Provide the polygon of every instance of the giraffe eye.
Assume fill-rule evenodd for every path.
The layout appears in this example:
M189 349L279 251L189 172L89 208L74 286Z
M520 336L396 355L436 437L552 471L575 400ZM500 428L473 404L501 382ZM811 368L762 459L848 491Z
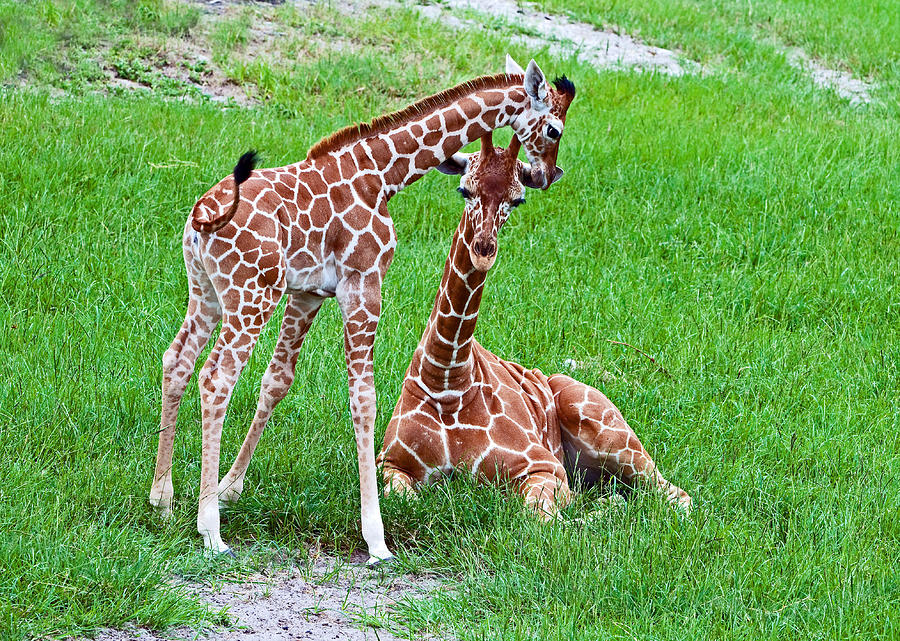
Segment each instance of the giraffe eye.
M519 206L525 204L526 200L523 198L518 198L513 200L510 204L511 207L514 208Z
M472 197L472 195L470 191L463 187L459 187L457 190L462 196L464 199L468 199Z
M557 140L561 137L561 132L556 128L552 125L548 124L546 133L547 137L553 140Z

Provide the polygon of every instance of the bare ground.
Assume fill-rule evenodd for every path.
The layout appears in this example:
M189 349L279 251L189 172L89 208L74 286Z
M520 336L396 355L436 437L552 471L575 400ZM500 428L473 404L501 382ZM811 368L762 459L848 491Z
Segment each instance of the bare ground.
M650 70L669 75L678 76L700 70L698 63L687 60L675 52L643 43L630 36L611 29L600 30L589 24L573 21L561 15L548 15L526 5L521 6L514 0L445 0L441 4L420 5L415 3L412 7L426 17L457 27L481 27L477 20L463 20L453 16L449 10L469 10L494 18L500 18L534 35L512 34L509 40L537 49L547 48L551 54L561 56L574 56L580 61L598 68L629 68L642 71ZM395 0L384 0L389 4L404 4Z
M821 88L833 90L841 97L848 100L853 104L868 103L872 101L871 92L874 88L872 84L856 78L848 72L831 69L811 57L801 49L797 48L785 49L786 58L791 66L804 71L814 84Z
M435 577L398 574L389 567L384 570L370 569L363 565L364 557L352 558L349 564L327 556L318 556L306 567L293 567L245 576L236 582L219 585L180 583L186 590L208 604L213 611L225 609L231 625L200 630L184 627L158 632L136 627L100 630L94 638L100 641L144 641L210 639L227 641L334 640L363 641L389 641L412 638L412 631L404 631L391 616L393 604L405 599L419 599L442 587Z
M592 25L571 20L561 15L546 15L527 3L521 5L515 0L444 0L435 4L412 4L413 8L424 16L456 28L482 28L482 24L472 19L461 19L452 14L452 10L469 10L488 17L503 19L536 35L512 34L510 40L538 49L547 48L551 54L562 56L574 56L580 61L598 68L614 68L656 72L674 76L709 71L701 65L674 51L648 45L614 28L598 29ZM859 79L847 72L831 69L799 48L780 47L792 66L802 71L820 88L831 90L854 104L871 102L871 95L874 85ZM411 5L407 0L368 0L382 6ZM343 4L359 4L362 0L343 0Z

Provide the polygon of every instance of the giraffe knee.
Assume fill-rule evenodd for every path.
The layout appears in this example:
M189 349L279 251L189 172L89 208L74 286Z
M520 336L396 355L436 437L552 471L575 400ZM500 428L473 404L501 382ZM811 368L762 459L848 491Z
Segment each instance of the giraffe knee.
M162 360L162 369L164 389L168 394L180 397L188 383L192 372L192 363L186 363L183 355L181 346L177 346L173 345L168 348L164 354Z
M203 366L198 375L198 386L200 391L201 399L206 402L215 402L229 395L230 389L234 382L231 377L224 372L218 361L210 357Z
M554 396L558 398L563 396L567 398L573 394L578 381L564 374L554 374L548 378L548 383Z
M202 395L207 394L214 391L218 382L218 368L208 360L201 368L197 378L199 388Z
M554 402L558 414L561 420L566 424L575 423L579 423L581 418L576 408L580 404L585 400L583 391L579 389L577 385L573 385L574 380L562 375L555 375L549 379L551 389L554 395Z
M162 363L163 375L170 379L182 378L187 368L183 367L183 346L180 344L173 344L163 353Z
M382 471L384 482L383 495L386 496L393 493L403 496L412 497L416 495L414 481L410 475L397 469L391 468Z
M171 346L164 352L162 360L162 366L164 375L171 375L177 367L179 360L179 356L180 350L174 346Z
M355 424L358 429L369 430L373 428L377 415L376 406L376 402L374 394L361 394L351 399L351 412Z
M293 371L286 368L272 371L267 371L262 380L261 387L261 399L265 404L273 406L279 402L286 396L292 385L295 377Z

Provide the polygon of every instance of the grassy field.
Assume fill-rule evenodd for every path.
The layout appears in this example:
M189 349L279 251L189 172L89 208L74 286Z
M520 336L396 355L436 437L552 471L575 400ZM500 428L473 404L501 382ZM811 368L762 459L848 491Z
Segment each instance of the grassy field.
M236 564L206 561L194 526L199 468L199 400L193 384L183 402L175 459L176 517L158 524L146 501L156 448L161 355L182 321L186 290L179 235L193 201L253 146L270 166L300 160L311 143L350 121L365 119L475 75L502 70L505 51L524 61L535 54L549 76L565 72L578 86L559 160L567 176L546 193L532 194L504 229L482 310L478 340L501 356L554 373L569 357L583 364L574 374L613 398L666 474L695 498L696 512L684 519L640 491L602 523L537 526L504 493L460 479L425 492L420 502L384 501L386 528L402 569L436 572L455 587L401 608L398 620L412 638L426 631L469 639L894 639L900 637L900 291L900 74L898 14L887 0L812 2L701 0L541 1L544 8L640 34L654 44L679 49L709 67L705 74L672 79L649 73L605 72L507 44L508 29L460 34L401 10L348 18L327 5L305 13L286 6L231 7L213 22L198 5L86 1L0 2L0 450L0 638L63 637L129 621L158 628L222 619L165 583L171 574L212 580L263 564L276 552L301 556L310 542L342 554L360 546L357 485L337 306L326 303L302 350L296 387L276 412L251 467L242 502L225 516L223 536L241 552ZM431 174L391 201L400 244L388 278L377 352L378 428L383 430L429 311L461 207L452 178ZM193 85L167 79L157 68L163 51L199 41L211 57L184 72L204 76L213 65L258 104L246 107L209 101ZM852 106L787 64L780 45L793 45L877 84L873 104ZM230 464L254 412L259 382L277 335L277 317L265 333L232 399L222 457ZM261 21L289 34L258 56L252 48ZM136 92L107 86L108 70L152 88ZM575 518L592 509L597 494L587 494L566 512ZM627 342L653 355L661 366L611 341Z

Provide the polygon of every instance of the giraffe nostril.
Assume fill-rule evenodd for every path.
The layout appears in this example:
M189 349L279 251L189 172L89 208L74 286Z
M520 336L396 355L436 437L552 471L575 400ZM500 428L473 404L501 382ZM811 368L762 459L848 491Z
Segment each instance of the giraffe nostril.
M495 252L496 248L494 243L490 241L482 241L480 240L475 243L473 248L476 255L483 257L487 257L492 256Z

